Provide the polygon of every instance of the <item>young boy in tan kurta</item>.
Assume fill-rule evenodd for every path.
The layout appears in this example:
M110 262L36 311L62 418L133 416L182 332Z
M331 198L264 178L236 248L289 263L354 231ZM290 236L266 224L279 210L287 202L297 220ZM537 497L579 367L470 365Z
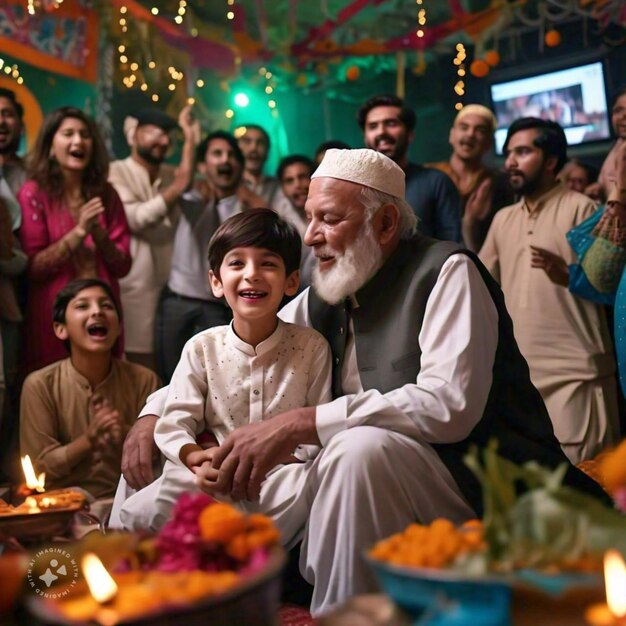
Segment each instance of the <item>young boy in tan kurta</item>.
M120 333L120 319L115 301L107 284L97 279L73 280L57 296L54 309L54 330L57 337L68 345L71 356L30 374L26 379L22 390L20 414L20 446L22 455L29 454L37 472L46 472L46 490L72 486L84 489L96 500L109 499L113 496L121 473L120 462L123 440L148 396L160 386L159 378L147 368L114 358L111 353Z

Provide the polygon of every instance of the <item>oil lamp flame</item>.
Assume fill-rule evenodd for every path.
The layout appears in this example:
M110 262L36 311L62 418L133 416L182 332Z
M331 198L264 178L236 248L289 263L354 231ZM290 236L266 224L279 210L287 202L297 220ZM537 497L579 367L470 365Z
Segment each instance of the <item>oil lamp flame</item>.
M114 598L117 593L118 589L117 585L104 566L100 559L94 553L86 553L81 560L81 567L91 594L96 601L101 604L107 603Z
M27 487L41 493L45 492L45 473L42 473L37 477L29 455L25 455L21 460L22 467Z
M605 554L604 561L604 568L607 603L610 610L613 615L619 618L626 617L626 565L623 558L619 552L615 550L610 550Z

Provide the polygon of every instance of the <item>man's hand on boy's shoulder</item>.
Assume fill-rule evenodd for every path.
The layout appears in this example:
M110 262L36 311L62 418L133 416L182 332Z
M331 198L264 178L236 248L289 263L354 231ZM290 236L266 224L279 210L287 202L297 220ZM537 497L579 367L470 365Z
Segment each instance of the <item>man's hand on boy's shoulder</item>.
M259 497L261 485L269 471L278 465L289 461L298 444L319 444L315 423L315 406L291 410L276 416L269 420L245 425L238 428L226 438L220 446L214 450L212 466L220 472L215 486L215 492L228 495L234 500L255 500Z
M145 415L136 421L125 439L122 456L121 467L124 478L130 487L137 490L146 486L154 481L153 462L158 457L159 451L154 440L154 431L158 415Z

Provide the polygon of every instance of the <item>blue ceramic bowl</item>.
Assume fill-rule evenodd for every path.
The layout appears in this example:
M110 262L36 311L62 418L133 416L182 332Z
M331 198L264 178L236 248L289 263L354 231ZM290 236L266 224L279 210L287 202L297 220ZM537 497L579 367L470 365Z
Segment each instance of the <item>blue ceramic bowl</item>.
M414 626L510 626L511 583L508 578L496 576L471 577L454 571L423 568L410 568L395 566L366 557L377 577L382 588L396 604L412 617Z

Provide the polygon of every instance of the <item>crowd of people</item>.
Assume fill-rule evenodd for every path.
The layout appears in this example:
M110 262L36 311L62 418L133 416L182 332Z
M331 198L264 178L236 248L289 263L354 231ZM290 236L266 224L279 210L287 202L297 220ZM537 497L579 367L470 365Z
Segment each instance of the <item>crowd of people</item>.
M449 132L450 160L422 165L409 161L409 147L415 139L416 115L398 96L379 95L366 101L356 115L366 148L352 149L341 140L324 142L313 155L285 155L273 178L264 170L271 146L269 134L257 124L203 134L189 106L175 119L155 107L132 112L123 125L131 155L111 163L97 124L79 108L61 107L48 115L27 158L18 156L25 112L12 91L0 88L0 386L2 471L10 477L16 452L30 455L49 488L78 486L88 494L95 512L116 528L159 530L181 493L199 490L273 517L286 547L299 553L300 573L312 587L311 612L319 615L351 595L375 586L362 557L365 547L413 522L445 517L459 523L482 513L481 492L462 458L471 445L498 439L500 454L513 461L567 466L565 481L602 499L601 487L574 466L618 442L621 437L616 359L625 378L626 239L626 89L617 94L611 116L617 140L598 175L587 163L567 159L567 140L559 123L531 117L517 119L509 127L502 170L485 165L497 124L492 110L474 103L460 109ZM587 249L609 233L611 271L618 277L608 287L587 269ZM176 128L184 140L176 164L166 163ZM616 303L614 340L604 305ZM590 241L583 250L575 244L581 227Z

